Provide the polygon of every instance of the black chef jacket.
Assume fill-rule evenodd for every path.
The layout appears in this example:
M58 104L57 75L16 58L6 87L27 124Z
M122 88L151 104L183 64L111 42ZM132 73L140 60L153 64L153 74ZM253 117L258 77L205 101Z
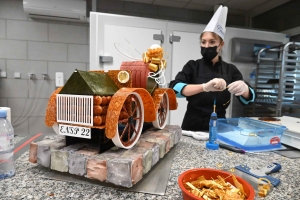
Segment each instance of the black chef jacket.
M216 98L216 111L218 118L225 118L226 110L230 103L231 95L227 89L220 92L202 92L191 96L187 96L186 98L188 102L187 106L187 110L184 117L181 128L184 130L199 131L205 131L209 129L209 122L210 116L213 111L213 105ZM169 87L172 88L178 83L195 84L199 84L206 83L215 78L221 78L225 80L227 85L235 81L240 80L244 80L242 75L235 65L224 62L220 56L220 61L214 64L210 61L202 59L196 60L191 60L186 63L182 70L176 75L175 80L171 81ZM240 100L240 97L238 97L239 101L243 104L247 104L245 102L253 99L253 94L255 98L254 90L250 90L250 95L249 99L244 99L244 102ZM247 82L246 84L251 87ZM183 94L180 95L184 96Z

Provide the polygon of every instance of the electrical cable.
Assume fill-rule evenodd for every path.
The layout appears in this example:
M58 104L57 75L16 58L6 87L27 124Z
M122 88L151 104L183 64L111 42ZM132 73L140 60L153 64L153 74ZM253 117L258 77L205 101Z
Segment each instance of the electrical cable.
M28 76L27 85L27 93L28 97L26 99L23 107L21 112L17 118L14 122L11 123L14 124L15 124L22 115L25 109L29 95L30 86L30 82L28 82L32 79L29 77Z
M30 111L24 118L24 119L16 123L15 123L11 125L16 126L20 124L26 120L31 114L35 107L40 94L41 89L44 81L45 79L45 77L43 77L40 87L38 91L38 93L33 106Z

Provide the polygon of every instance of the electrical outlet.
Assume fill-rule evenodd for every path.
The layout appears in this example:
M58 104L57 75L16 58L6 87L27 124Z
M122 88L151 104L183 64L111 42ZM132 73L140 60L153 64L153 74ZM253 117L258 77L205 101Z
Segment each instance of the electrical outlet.
M28 73L28 78L31 80L35 78L34 74L32 73Z
M56 72L55 77L55 83L56 87L62 87L64 84L64 77L63 72Z
M21 73L19 72L14 72L14 76L16 79L20 79L21 77Z
M48 74L42 74L42 79L46 80L47 78L48 80Z
M4 78L8 77L7 76L7 75L6 71L1 71L0 76Z

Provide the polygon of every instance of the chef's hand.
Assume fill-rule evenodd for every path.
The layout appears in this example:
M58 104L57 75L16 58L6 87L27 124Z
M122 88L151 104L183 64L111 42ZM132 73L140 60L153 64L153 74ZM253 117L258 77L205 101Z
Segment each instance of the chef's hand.
M247 91L249 90L248 87L248 85L243 81L240 80L236 81L228 85L228 90L231 94L235 94L235 96L239 96L243 94Z
M226 89L226 83L224 79L219 78L215 78L206 83L202 84L203 88L203 89L205 92L216 91L224 91L222 90Z

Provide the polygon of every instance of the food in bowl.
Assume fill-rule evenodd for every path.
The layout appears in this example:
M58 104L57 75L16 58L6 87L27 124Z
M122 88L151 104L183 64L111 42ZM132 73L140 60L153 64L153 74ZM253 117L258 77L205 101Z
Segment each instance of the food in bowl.
M192 169L184 172L180 175L178 179L178 183L182 191L183 197L184 200L213 199L217 200L218 199L227 200L231 199L240 200L253 200L255 195L254 189L252 188L250 184L243 179L232 174L224 171L206 168L200 168L196 169Z

